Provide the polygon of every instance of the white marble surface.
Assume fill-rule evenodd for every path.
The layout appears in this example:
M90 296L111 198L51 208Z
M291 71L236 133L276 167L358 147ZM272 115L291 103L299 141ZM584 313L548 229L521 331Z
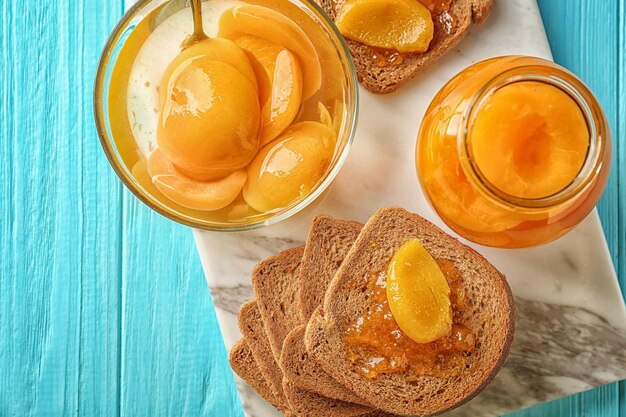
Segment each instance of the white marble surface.
M311 217L321 213L362 221L382 206L398 205L420 214L449 232L424 200L415 173L414 148L421 117L434 94L455 74L472 63L497 55L522 54L550 58L550 51L535 0L498 0L490 19L482 26L473 28L468 38L455 50L411 83L390 96L377 96L361 90L359 124L353 149L340 174L325 195L306 210L279 224L251 232L230 234L195 231L195 237L209 286L212 292L225 342L228 349L240 336L236 322L236 314L240 305L251 297L250 273L255 262L303 242ZM570 394L626 377L626 311L598 217L595 212L573 231L557 241L539 248L524 250L501 250L474 246L507 276L518 302L518 326L515 343L506 366L486 391L454 414L473 417L495 415ZM248 416L278 416L240 382L243 402Z

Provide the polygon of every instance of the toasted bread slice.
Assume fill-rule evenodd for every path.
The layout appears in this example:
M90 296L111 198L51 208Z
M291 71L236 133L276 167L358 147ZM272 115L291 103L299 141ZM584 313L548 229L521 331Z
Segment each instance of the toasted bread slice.
M257 392L265 400L279 410L285 410L286 405L279 402L273 393L268 383L262 374L255 360L247 340L243 338L236 343L231 349L229 357L229 361L234 372Z
M299 282L298 278L304 247L297 247L280 253L259 263L254 269L252 275L252 282L259 309L275 361L279 361L284 340L292 329L303 323L301 317L297 301L297 296L299 289ZM282 387L282 377L279 382Z
M331 376L374 406L387 412L408 415L431 415L451 409L471 399L491 381L506 359L514 334L514 301L509 287L504 277L483 257L419 216L398 208L381 209L368 221L333 279L325 297L323 308L316 311L307 325L305 343L307 351ZM410 371L399 374L384 374L372 379L360 375L347 358L345 335L354 320L367 312L371 305L368 299L367 281L370 273L385 270L396 252L405 242L416 237L434 258L451 260L463 278L461 285L469 305L462 313L463 324L474 331L477 339L476 348L468 357L470 369L460 369L458 375L448 378L418 375Z
M344 402L327 398L299 388L292 384L285 378L283 381L283 388L286 396L291 408L298 417L364 417L369 416L373 410L367 407Z
M314 311L322 302L327 288L329 284L358 235L363 225L355 222L336 219L329 216L322 215L314 218L310 227L300 269L298 295L300 311L305 324ZM295 386L331 398L362 405L370 404L336 381L319 367L306 351L303 340L305 325L301 325L292 330L284 341L280 363L281 368L286 378Z
M305 416L359 416L369 414L372 409L328 398L300 389L290 388L288 392L284 391L283 376L280 368L274 358L264 328L257 302L253 300L245 304L239 312L239 325L259 370L266 380L271 392L275 398L275 406L286 415L292 414L300 417ZM335 410L340 410L340 414L335 414ZM260 391L260 396L264 396Z
M303 322L307 322L315 310L323 301L326 289L364 225L356 222L337 219L324 215L314 217L310 227L300 269L300 286L298 296L299 307Z
M403 55L401 60L396 63L385 63L381 65L380 50L349 39L346 40L354 61L359 80L365 88L372 92L381 94L390 93L394 91L449 51L453 48L467 35L472 24L480 24L487 18L493 6L495 0L453 0L448 12L452 19L447 19L442 16L433 16L434 26L434 35L428 50L423 53L415 53ZM316 0L325 11L334 19L346 0Z
M275 400L273 404L278 409L285 414L290 412L288 405L282 386L283 375L275 360L268 340L265 332L258 305L256 300L251 300L241 307L238 317L239 326L249 348L260 372L266 381ZM262 396L261 392L257 391Z
M284 342L280 365L286 378L291 383L298 388L306 390L331 398L359 405L370 406L368 402L364 400L334 379L319 366L310 356L306 350L304 342L304 336L307 325L302 325L292 330Z

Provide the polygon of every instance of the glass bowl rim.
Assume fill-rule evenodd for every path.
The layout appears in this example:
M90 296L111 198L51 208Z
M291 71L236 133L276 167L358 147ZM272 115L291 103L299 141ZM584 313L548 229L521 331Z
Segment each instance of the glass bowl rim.
M327 189L337 176L347 158L355 137L358 119L359 107L359 92L358 79L351 53L344 38L332 20L320 6L311 0L296 0L317 12L338 42L333 41L337 50L341 51L343 60L342 67L348 69L343 71L353 98L350 108L351 118L351 123L346 129L347 139L333 167L325 173L325 177L312 192L289 208L267 218L245 224L236 224L230 225L224 222L202 222L166 210L162 206L168 207L163 203L156 203L151 195L138 189L134 179L116 155L114 148L114 139L108 135L105 126L105 116L102 105L102 98L104 94L104 82L106 70L109 66L112 48L117 42L128 25L145 6L154 0L138 0L123 15L110 34L102 50L98 64L94 84L93 107L95 122L99 141L110 165L125 187L133 193L141 202L154 211L170 220L197 229L222 232L234 232L252 230L273 225L289 218L303 210L316 200Z

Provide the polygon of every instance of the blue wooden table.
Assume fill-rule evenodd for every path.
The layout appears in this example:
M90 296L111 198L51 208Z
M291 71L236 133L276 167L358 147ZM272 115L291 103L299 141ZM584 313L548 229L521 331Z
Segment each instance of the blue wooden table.
M92 85L98 57L108 34L124 10L124 0L50 0L32 1L0 0L0 417L45 416L242 416L214 313L190 231L151 212L125 190L110 169L97 140L92 114ZM610 121L615 143L615 159L611 179L599 209L623 289L626 277L626 0L539 0L556 61L569 68L587 82L603 104ZM545 416L626 417L626 386L623 382L515 414L515 416Z

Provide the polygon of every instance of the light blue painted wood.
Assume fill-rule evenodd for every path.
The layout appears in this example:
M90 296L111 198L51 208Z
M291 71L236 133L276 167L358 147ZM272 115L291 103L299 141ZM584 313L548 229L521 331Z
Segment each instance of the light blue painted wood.
M91 114L91 89L98 55L108 33L123 11L123 0L44 0L22 8L25 2L0 0L0 416L241 416L226 356L190 232L152 213L120 186L99 148ZM626 106L626 0L539 0L555 58L583 78L600 98L611 121L616 145L616 161L611 181L599 208L623 287L626 278ZM526 417L626 417L626 385L614 385L514 414Z
M117 253L120 226L121 188L102 156L95 140L91 107L91 86L99 49L118 16L117 9L94 2L34 2L24 9L25 2L0 1L0 176L0 252L0 416L116 415L118 407L119 364L117 346L119 342L119 287L116 279L122 262Z
M123 231L121 252L123 259L121 282L121 330L122 338L121 355L122 363L120 416L139 417L178 416L206 416L243 417L239 402L207 287L194 243L188 228L173 223L152 212L127 191L123 198Z

